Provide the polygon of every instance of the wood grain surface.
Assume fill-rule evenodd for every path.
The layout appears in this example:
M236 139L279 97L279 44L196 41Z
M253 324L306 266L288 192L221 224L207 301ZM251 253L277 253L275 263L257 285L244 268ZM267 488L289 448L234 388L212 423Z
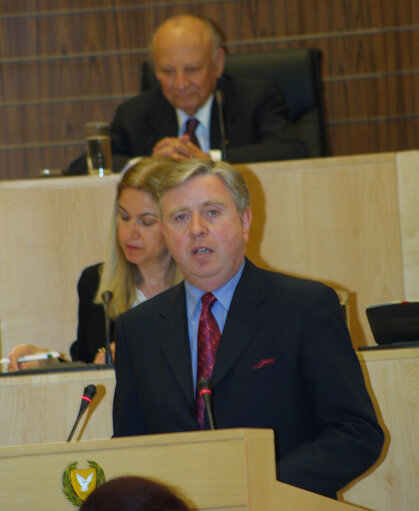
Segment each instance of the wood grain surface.
M13 179L38 176L41 168L64 168L83 151L83 125L88 120L111 120L118 104L140 91L140 64L149 57L148 46L152 32L161 21L174 14L190 13L208 17L216 21L228 37L228 48L231 53L265 49L269 50L293 47L316 47L323 51L323 77L331 155L340 155L397 151L418 148L418 132L418 10L414 1L347 0L218 0L173 2L169 1L87 0L30 1L18 3L13 0L4 0L0 10L0 104L2 120L0 124L0 179Z

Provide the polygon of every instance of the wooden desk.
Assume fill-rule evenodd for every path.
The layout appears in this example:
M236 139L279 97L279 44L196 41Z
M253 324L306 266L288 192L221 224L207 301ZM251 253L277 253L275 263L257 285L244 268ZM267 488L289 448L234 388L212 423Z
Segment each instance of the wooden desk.
M248 253L253 261L261 266L320 280L349 292L350 324L355 346L374 344L364 311L367 305L392 300L418 298L419 279L419 202L416 196L419 183L419 151L255 164L240 166L251 192L254 216ZM2 356L6 356L14 345L28 342L68 352L69 345L76 335L77 311L76 282L84 266L103 260L116 184L120 176L99 177L80 177L0 182L0 324Z
M377 511L412 511L417 509L418 495L416 484L419 479L417 426L419 422L419 348L358 352L369 389L382 425L386 432L386 445L380 460L369 472L343 491L341 497L345 501ZM101 398L78 427L74 440L110 438L112 431L111 413L114 387L114 372L100 371L50 374L34 376L0 376L0 399L3 409L0 419L0 445L22 444L51 441L61 441L67 437L79 408L82 391L87 384L93 383L98 386Z
M362 509L276 481L273 435L272 431L257 429L226 429L215 431L177 433L69 443L53 443L41 445L6 447L0 448L0 509L11 511L56 509L61 511L74 510L74 505L65 499L61 487L62 474L69 464L78 463L78 469L87 468L87 459L99 463L107 479L129 474L134 474L156 479L176 489L194 511L359 511Z
M382 426L386 435L385 447L379 460L366 476L360 478L342 492L344 501L360 505L378 511L411 511L419 509L419 493L417 483L419 479L419 443L418 436L419 414L419 348L404 348L402 349L387 349L358 352L366 381Z
M51 373L33 375L9 376L0 376L0 401L2 405L2 411L0 415L0 446L66 441L78 413L84 388L89 384L94 383L97 388L97 393L91 405L82 418L74 435L73 441L83 439L110 438L112 434L112 407L115 382L114 370L110 369L99 370Z

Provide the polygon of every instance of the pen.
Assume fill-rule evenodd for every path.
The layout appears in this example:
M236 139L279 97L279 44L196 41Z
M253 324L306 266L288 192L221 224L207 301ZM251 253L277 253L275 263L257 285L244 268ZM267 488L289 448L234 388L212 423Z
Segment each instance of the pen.
M46 360L52 358L58 358L60 357L60 353L55 351L48 351L50 352L39 353L23 356L18 359L18 363L29 362L33 361ZM3 358L1 359L0 360L0 364L6 364L10 363L10 359L8 358Z

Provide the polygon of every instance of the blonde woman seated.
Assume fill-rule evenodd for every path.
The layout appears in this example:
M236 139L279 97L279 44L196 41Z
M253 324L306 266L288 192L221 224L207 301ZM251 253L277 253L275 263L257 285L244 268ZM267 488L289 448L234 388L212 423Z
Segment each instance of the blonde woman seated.
M106 339L105 314L101 296L104 291L112 291L113 297L109 305L109 314L111 319L110 338L113 339L115 321L121 313L181 281L182 277L168 250L158 221L157 190L161 180L168 168L173 167L173 160L161 157L148 157L135 164L125 172L118 186L117 191L109 254L105 262L88 267L82 272L78 284L79 301L77 339L71 344L70 353L73 361L104 363L104 348ZM17 363L19 358L26 355L49 350L30 345L19 345L13 349L9 356L10 360L9 371L37 367L44 362ZM114 342L110 345L114 351Z

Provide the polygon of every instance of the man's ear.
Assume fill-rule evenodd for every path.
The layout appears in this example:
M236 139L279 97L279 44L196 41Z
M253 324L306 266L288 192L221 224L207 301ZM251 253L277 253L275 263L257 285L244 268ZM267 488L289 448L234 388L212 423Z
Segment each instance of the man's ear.
M250 229L252 218L252 213L250 207L247 206L244 210L241 216L242 227L243 239L246 244L248 242Z
M219 47L216 51L215 59L217 74L217 78L219 78L222 74L224 70L225 60L225 50Z

